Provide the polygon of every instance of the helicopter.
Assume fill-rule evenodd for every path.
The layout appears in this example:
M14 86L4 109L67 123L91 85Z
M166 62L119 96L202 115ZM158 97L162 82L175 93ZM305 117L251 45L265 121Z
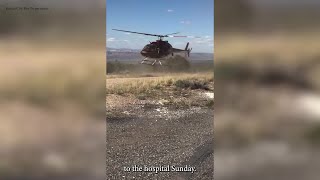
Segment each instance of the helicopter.
M140 34L148 36L153 36L158 37L158 40L151 42L148 44L144 46L140 53L143 57L145 57L141 62L141 64L145 64L155 66L158 62L158 64L163 65L161 61L166 59L169 55L174 56L174 53L185 52L185 56L190 56L190 51L191 53L192 48L188 48L189 46L189 41L186 45L185 49L181 49L173 48L171 44L167 41L164 41L163 38L168 37L192 37L190 36L173 36L174 34L178 34L178 32L164 35L153 34L137 32L124 30L117 29L113 29L111 30L131 33Z

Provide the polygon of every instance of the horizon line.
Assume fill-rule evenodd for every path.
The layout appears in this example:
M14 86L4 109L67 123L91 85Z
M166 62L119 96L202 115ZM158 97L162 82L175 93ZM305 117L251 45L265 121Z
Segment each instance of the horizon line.
M109 47L105 47L108 48L121 49L135 50L141 51L140 50L142 49L137 49L127 48L123 48ZM214 48L213 51L208 52L202 51L193 51L190 53L194 52L192 53L210 53L214 54Z

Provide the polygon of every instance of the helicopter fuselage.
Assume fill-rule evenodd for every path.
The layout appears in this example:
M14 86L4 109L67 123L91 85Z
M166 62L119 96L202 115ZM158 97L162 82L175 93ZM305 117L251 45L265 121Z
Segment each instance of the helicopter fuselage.
M140 52L142 56L150 58L162 58L167 56L172 53L172 45L166 41L158 40L156 41L146 45Z
M161 66L162 64L160 60L160 59L164 58L170 55L174 56L174 53L184 52L186 56L190 57L189 56L189 55L192 49L188 48L189 42L186 45L185 49L179 49L173 48L171 44L166 41L163 40L164 37L188 37L186 36L171 36L179 33L174 33L163 35L145 33L130 31L117 29L113 29L113 30L118 31L130 33L140 34L148 36L155 36L159 38L157 41L151 42L149 44L145 45L143 49L141 50L140 54L145 57L140 64L144 64L146 62L150 62L149 58L150 59L154 59L150 61L153 61L151 65L155 65L158 62Z

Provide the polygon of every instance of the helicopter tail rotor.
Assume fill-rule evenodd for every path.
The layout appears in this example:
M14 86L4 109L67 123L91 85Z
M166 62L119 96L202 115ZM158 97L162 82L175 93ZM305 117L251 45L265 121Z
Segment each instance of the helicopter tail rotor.
M190 49L189 47L188 52L188 57L190 57L190 53L192 49L193 48Z

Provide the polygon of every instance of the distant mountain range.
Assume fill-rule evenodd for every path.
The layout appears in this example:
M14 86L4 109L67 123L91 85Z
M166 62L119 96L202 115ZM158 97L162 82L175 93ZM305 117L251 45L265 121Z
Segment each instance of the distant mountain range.
M122 48L109 48L108 46L107 51L112 52L139 52L142 50L136 49Z
M114 60L123 61L136 61L141 60L144 58L140 53L141 50L137 49L119 48L107 48L107 57L108 61L116 61ZM205 60L213 60L214 55L212 54L214 53L203 53L191 52L190 55L189 59L192 60L200 60L198 61ZM184 53L177 53L180 55L184 55Z

